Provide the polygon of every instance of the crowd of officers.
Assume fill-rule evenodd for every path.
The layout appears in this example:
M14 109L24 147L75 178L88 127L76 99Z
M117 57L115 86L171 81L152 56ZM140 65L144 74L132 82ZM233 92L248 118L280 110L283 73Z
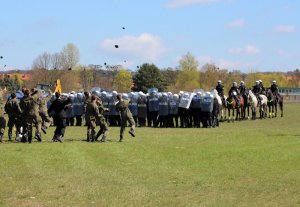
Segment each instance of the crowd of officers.
M58 93L52 94L51 91L44 93L36 89L22 89L23 96L21 99L17 99L16 93L12 93L6 102L4 108L1 106L0 123L0 143L2 139L6 125L6 120L4 116L4 111L8 116L8 138L11 142L13 135L13 128L15 127L17 141L32 143L33 133L33 128L35 128L35 133L34 138L38 141L42 141L41 131L46 133L49 126L52 125L56 126L53 138L53 142L62 142L65 132L66 126L87 126L87 141L92 142L99 141L106 142L109 126L120 126L120 141L123 141L125 128L129 122L130 128L129 134L134 137L135 135L135 126L142 127L155 127L172 128L177 127L186 128L193 127L198 128L203 127L210 128L219 126L218 116L219 112L218 103L215 97L209 92L204 93L200 92L195 93L188 108L180 107L179 103L185 92L180 91L178 95L170 92L159 93L155 92L147 94L140 92L122 93L118 94L115 90L111 93L98 91L79 93L72 92L68 94L62 94ZM241 80L239 88L235 81L227 94L236 98L237 95L242 94L246 91L245 83ZM261 81L257 81L252 90L256 95L265 93L265 89ZM220 79L217 84L216 89L225 103L224 88ZM212 100L209 108L204 110L203 105L203 98L207 97ZM278 88L274 80L270 88L274 94L278 94ZM100 128L98 132L95 130L98 125Z

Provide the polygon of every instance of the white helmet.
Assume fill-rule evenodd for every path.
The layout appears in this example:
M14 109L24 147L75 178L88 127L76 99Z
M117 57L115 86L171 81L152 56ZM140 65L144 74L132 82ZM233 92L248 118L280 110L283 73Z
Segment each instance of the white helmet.
M242 81L241 80L240 85L244 85L244 81Z
M259 83L258 79L255 83L257 86Z
M112 95L117 95L117 91L112 91Z
M276 84L276 80L273 80L272 83L275 84Z
M237 82L233 82L233 86L237 86Z
M170 92L166 93L170 96L172 95L172 92Z
M185 92L181 91L180 90L179 95L181 95Z
M141 91L140 91L137 93L141 96L143 96L145 94Z
M262 80L259 80L259 83L262 83Z
M223 82L220 80L219 79L217 83L220 84Z

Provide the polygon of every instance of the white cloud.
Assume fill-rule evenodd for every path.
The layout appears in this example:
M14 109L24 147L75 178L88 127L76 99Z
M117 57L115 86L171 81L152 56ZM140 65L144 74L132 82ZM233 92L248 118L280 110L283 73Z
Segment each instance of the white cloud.
M159 36L156 36L148 33L144 33L138 36L125 36L116 38L112 38L106 39L101 42L100 47L104 50L111 53L118 54L131 58L137 58L143 60L153 61L156 60L164 54L167 50L163 45ZM119 47L120 48L115 48L114 45L118 45Z
M235 20L229 23L228 26L229 27L236 28L240 28L245 26L245 21L242 19L239 19Z
M261 52L261 49L255 46L251 45L247 45L243 47L238 47L229 49L229 52L233 54L243 54L250 55L257 54Z
M290 33L295 32L296 29L295 26L291 25L279 25L274 28L274 32L279 33Z
M170 0L166 5L167 8L175 8L188 6L195 5L202 5L214 3L219 2L224 0Z

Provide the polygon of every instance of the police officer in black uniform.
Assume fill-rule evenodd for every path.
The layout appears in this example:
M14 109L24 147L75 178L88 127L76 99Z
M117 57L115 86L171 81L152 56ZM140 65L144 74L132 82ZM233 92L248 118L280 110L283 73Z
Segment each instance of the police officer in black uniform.
M278 92L278 85L276 84L276 80L273 80L270 88L273 94L273 95L277 96Z
M237 83L235 82L233 82L232 86L229 91L229 97L231 96L235 99L237 106L239 105L239 101L238 97L239 93L240 95L239 90L237 86Z

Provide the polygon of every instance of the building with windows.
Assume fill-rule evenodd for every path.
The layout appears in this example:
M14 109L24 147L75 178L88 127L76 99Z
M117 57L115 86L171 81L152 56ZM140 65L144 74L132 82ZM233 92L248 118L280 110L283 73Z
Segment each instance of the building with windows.
M279 87L278 91L280 95L282 95L283 96L285 101L292 102L300 102L300 87Z

